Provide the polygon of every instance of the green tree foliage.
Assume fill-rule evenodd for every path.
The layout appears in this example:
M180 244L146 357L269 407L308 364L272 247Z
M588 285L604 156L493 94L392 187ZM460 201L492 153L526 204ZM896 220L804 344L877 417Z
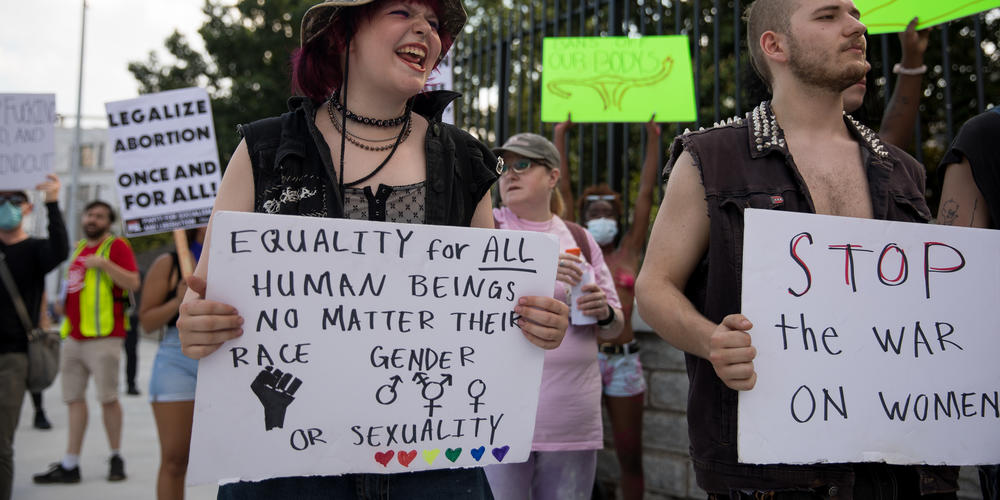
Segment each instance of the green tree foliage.
M303 14L316 0L239 0L233 5L223 0L206 0L203 11L207 19L198 32L204 43L204 53L194 49L186 38L176 31L165 40L165 49L171 58L165 62L152 51L146 60L131 62L127 68L139 82L140 92L147 93L199 85L207 89L211 98L219 152L225 165L240 139L236 131L236 125L284 112L286 99L291 94L289 55L298 45L299 24Z

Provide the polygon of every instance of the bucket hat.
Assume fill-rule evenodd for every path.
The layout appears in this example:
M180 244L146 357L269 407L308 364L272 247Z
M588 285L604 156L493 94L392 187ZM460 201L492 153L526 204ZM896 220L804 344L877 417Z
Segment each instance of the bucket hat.
M308 10L303 17L301 27L300 43L303 46L317 38L334 20L343 7L354 7L370 3L375 0L329 0L315 5ZM440 29L450 35L453 39L457 37L466 23L467 15L460 0L441 0L441 10Z

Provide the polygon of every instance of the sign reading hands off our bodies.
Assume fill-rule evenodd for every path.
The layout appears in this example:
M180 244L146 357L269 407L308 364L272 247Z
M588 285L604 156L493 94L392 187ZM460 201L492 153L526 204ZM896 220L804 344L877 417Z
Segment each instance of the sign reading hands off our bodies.
M900 464L991 464L1000 462L1000 334L994 318L1000 299L1000 232L996 231L747 209L745 217L742 311L755 326L749 332L759 353L753 364L758 375L755 389L739 393L738 451L741 463L793 463L882 461Z
M56 119L54 94L0 94L0 189L11 190L33 190L36 185L45 181L46 175L54 171L54 126Z
M531 448L544 352L524 339L513 310L520 296L553 294L558 243L548 234L227 212L219 212L213 222L207 298L233 305L244 319L243 334L200 362L188 481L192 484L228 479L258 480L275 477L356 473L390 473L525 461Z
M109 147L113 153L116 181L126 233L131 236L199 227L207 224L221 178L210 103L207 93L203 88L187 88L145 95L132 99L107 103Z
M869 34L887 33L904 31L911 20L915 17L919 18L918 29L922 29L981 12L1000 6L1000 0L956 0L948 1L926 0L855 0L855 5L861 13L860 21L867 26Z
M648 122L655 112L657 121L694 121L696 117L693 76L688 37L681 35L670 36L620 37L548 37L543 40L542 104L542 120L548 122L563 122L570 113L574 122Z

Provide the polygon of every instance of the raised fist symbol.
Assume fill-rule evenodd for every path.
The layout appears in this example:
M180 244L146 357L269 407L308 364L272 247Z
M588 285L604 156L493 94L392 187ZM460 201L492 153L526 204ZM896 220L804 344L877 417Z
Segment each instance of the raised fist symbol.
M284 373L270 365L261 370L251 384L251 388L260 401L264 409L266 431L276 428L282 428L287 408L294 399L294 395L301 385L302 381L289 373Z

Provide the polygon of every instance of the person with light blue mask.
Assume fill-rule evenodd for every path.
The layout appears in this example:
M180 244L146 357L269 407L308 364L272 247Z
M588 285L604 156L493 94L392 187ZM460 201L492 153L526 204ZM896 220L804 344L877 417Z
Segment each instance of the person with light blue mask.
M5 286L0 286L0 499L10 498L13 474L13 439L26 389L27 367L27 333L15 306L15 300L23 301L30 320L34 326L38 324L43 293L45 275L66 259L69 251L67 232L58 204L60 185L57 175L49 175L48 180L35 187L45 193L45 203L48 214L48 239L30 237L24 228L24 218L34 210L25 191L0 191L0 252L17 288L19 299L11 294Z

